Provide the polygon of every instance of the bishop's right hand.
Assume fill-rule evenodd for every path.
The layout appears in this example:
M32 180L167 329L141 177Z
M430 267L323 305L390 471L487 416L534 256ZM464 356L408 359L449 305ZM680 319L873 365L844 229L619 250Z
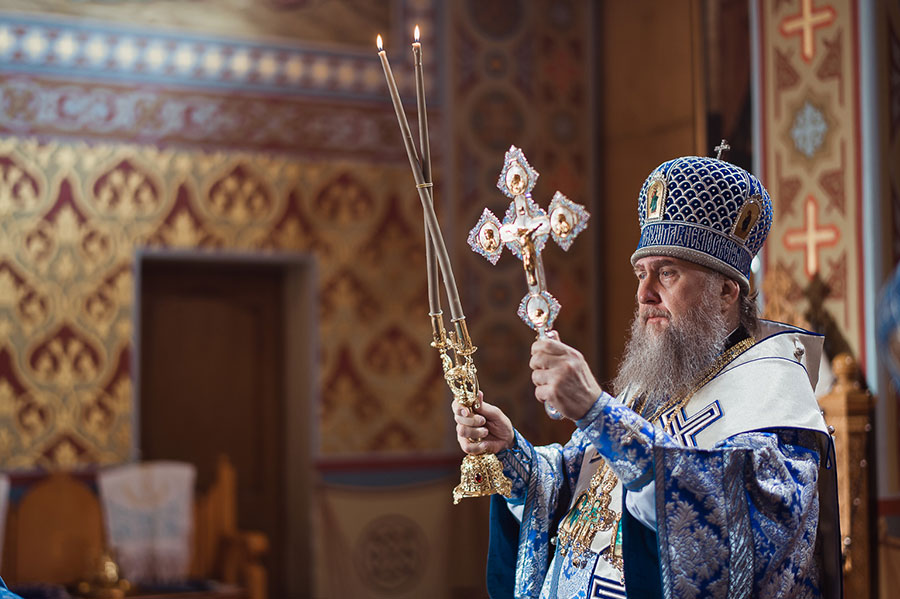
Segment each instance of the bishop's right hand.
M484 401L482 393L479 391L480 408L473 413L471 409L460 406L456 399L451 403L456 423L457 438L460 446L465 453L472 455L487 453L495 454L512 447L515 437L514 429L510 420L499 408Z

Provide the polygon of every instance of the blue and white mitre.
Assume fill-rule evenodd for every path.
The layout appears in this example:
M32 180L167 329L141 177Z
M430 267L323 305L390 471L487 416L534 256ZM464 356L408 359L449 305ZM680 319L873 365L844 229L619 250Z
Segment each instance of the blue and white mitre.
M642 186L638 204L641 235L637 249L631 257L632 264L644 256L669 256L683 259L708 267L737 281L746 292L749 288L751 262L763 244L771 228L773 217L772 203L768 193L756 177L739 167L720 159L690 156L664 162L652 172Z

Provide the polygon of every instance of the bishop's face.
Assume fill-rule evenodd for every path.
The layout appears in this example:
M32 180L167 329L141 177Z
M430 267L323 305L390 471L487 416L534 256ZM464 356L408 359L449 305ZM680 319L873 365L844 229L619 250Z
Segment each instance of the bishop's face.
M683 395L699 380L721 353L729 330L734 328L726 316L727 301L723 293L732 286L723 276L696 264L675 258L648 255L635 263L635 273L638 279L638 307L622 361L614 383L615 391L620 392L629 387L647 397L646 408L651 414L669 398Z
M637 296L639 316L648 333L657 334L669 328L673 319L678 322L686 315L689 309L701 304L701 295L708 292L707 276L711 271L704 267L682 259L664 256L648 256L638 260L633 267L638 281Z

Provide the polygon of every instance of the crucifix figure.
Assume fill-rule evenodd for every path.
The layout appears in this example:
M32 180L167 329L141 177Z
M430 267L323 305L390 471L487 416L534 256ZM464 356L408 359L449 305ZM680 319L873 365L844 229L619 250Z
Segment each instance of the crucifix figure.
M550 235L564 250L568 250L575 237L585 228L590 215L583 206L573 203L557 190L549 206L549 215L532 200L531 192L539 175L530 165L520 149L512 145L507 152L497 186L511 200L502 224L495 215L485 208L477 224L470 232L468 239L470 247L496 265L504 244L522 261L528 291L519 304L518 315L542 337L551 329L561 305L546 289L541 253Z

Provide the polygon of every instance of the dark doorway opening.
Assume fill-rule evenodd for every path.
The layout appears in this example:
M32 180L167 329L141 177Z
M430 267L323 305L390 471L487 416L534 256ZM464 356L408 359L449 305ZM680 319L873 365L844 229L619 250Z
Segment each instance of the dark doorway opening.
M142 460L170 459L191 462L197 467L197 488L203 490L212 482L218 455L226 453L235 467L238 481L237 506L239 528L263 531L271 541L267 562L270 597L306 597L312 587L310 579L310 443L314 410L313 346L316 335L313 298L314 282L312 261L300 256L286 258L173 251L140 253L136 260L136 381L138 388L137 450Z

